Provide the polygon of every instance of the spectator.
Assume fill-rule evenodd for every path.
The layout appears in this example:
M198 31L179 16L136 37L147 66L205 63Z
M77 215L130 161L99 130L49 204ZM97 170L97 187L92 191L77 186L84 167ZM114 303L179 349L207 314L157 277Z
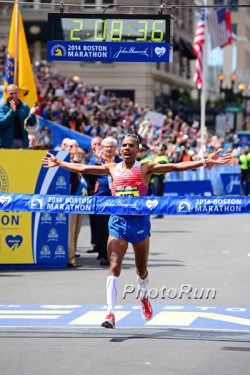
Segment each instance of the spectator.
M98 252L98 258L101 266L105 266L109 265L109 262L107 256L108 225L110 215L92 215L92 225L95 232L95 248ZM89 162L89 165L103 165L109 163L117 163L123 160L118 156L118 153L116 152L117 140L111 137L108 137L103 140L101 144L101 148L100 152L95 151L95 156L92 157ZM94 187L93 196L111 196L111 180L110 176L98 176L92 175L93 178L92 183Z
M29 149L34 149L36 145L36 139L35 135L31 134L28 135L29 143Z
M41 130L38 135L38 141L43 148L46 149L51 149L52 147L52 140L53 136L52 132L46 124Z
M21 148L28 149L29 146L28 131L27 125L34 129L37 124L37 119L35 114L37 109L35 106L31 108L25 103L19 100L18 95L18 86L11 84L6 88L7 100L0 104L0 132L1 146L2 148L11 149L11 148L16 149Z
M75 257L76 259L76 254L77 242L83 218L81 214L69 214L69 222L68 245L68 266L71 268L76 268L81 267L81 264L76 262ZM81 186L83 182L78 174L70 173L70 195L79 195L82 190ZM70 163L80 163L78 153L78 142L72 139L67 142L66 149L65 151L70 151Z
M93 158L101 153L101 145L102 139L99 137L93 137L91 141L91 148L90 153L85 156L85 163L88 164L91 158ZM95 226L94 219L93 215L89 215L90 226L91 236L91 243L92 247L88 250L87 249L87 253L91 254L92 253L98 253L98 251L96 247L96 237L97 233L95 229ZM86 178L88 185L88 195L92 196L94 194L95 184L95 180L93 176L86 176Z

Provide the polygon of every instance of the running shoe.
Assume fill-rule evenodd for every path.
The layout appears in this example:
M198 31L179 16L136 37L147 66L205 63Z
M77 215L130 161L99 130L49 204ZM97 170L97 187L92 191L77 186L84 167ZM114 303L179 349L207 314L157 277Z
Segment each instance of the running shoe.
M150 320L152 318L153 314L153 309L150 302L148 298L144 299L142 299L140 300L142 308L142 315L143 319L148 320Z
M111 313L107 315L104 322L100 325L105 328L109 328L114 329L115 327L115 316Z

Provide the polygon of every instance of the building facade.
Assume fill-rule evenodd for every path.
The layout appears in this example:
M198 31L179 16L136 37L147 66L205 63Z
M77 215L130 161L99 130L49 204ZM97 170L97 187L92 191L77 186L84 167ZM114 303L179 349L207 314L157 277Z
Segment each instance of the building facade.
M163 9L163 13L169 13L174 16L173 27L173 63L103 63L97 62L93 63L87 62L51 62L52 66L63 75L68 76L77 75L84 81L94 85L102 86L105 90L112 91L123 96L129 96L141 106L152 108L167 109L180 94L186 93L197 97L197 92L193 80L195 58L192 49L194 34L199 15L199 9L187 7L174 7L170 9ZM230 78L232 73L236 74L238 83L243 80L250 83L249 73L250 69L250 9L237 7L233 9L232 14L233 30L236 36L232 46L224 48L224 58L222 64L207 70L207 83L208 97L214 99L219 91L218 74L223 72L225 79L224 85L230 85ZM27 4L20 4L21 11L31 58L33 60L47 60L46 45L48 36L47 13L52 12L59 12L63 2L57 4L52 0L41 0L37 3L31 0L27 0ZM141 0L136 1L133 7L130 0L79 0L79 6L75 0L67 0L67 4L61 9L66 13L79 13L92 14L105 12L112 14L158 14L160 10L160 4L164 1L150 0L150 6ZM13 4L0 3L1 40L3 44L7 45ZM208 0L208 5L226 5L226 0ZM190 5L190 0L176 0L173 5ZM236 69L232 72L234 58ZM244 2L250 5L250 0Z

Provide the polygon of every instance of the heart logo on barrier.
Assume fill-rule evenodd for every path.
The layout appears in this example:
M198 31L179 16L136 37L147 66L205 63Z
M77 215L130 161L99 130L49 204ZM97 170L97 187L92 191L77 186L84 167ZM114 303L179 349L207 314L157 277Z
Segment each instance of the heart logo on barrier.
M156 47L155 50L156 55L159 57L163 56L165 54L166 50L166 48L164 47Z
M158 202L155 198L154 200L147 200L146 202L146 206L151 210L155 208L156 206L157 208Z
M16 250L19 246L20 247L23 241L23 240L22 236L18 235L14 237L15 236L10 235L8 236L7 236L5 240L7 245L12 249L12 251Z

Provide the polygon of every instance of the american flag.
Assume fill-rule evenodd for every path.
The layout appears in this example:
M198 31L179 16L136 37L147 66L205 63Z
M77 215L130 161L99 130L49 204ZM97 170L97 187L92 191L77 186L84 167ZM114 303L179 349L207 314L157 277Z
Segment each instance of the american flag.
M209 13L207 17L207 19L208 27L211 39L211 45L212 49L218 47L224 48L227 45L232 43L232 32L231 15L230 11L225 9L225 7Z
M202 89L203 75L203 65L202 67L203 59L203 47L205 40L205 11L206 10L202 9L201 17L197 25L195 36L193 44L193 51L196 57L195 68L194 82L195 82L198 89Z

